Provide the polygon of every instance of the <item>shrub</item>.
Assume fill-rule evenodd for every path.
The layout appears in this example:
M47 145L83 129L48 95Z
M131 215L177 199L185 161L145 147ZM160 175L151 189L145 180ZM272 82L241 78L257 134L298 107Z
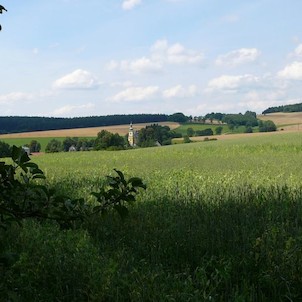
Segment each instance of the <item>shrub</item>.
M192 142L189 137L190 136L186 135L183 137L183 143L191 143Z
M36 140L32 140L29 145L30 151L30 153L36 152L40 152L41 148L41 147L40 143Z
M4 142L0 141L0 158L4 157L8 157L11 156L11 149L10 145Z
M213 134L213 130L210 128L206 128L208 129L200 130L196 131L196 136L212 136Z
M45 152L48 153L52 153L59 152L63 151L63 147L61 141L60 141L56 139L52 139L47 145L45 149Z
M215 134L217 135L221 135L222 133L223 127L221 126L219 126L215 128Z
M262 132L269 132L276 131L277 129L277 128L273 121L269 120L267 121L259 121L259 131Z

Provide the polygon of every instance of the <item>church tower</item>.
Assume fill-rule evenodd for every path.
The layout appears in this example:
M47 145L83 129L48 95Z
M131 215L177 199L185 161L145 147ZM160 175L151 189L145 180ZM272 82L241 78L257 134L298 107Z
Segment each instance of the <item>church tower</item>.
M130 146L133 147L135 146L135 134L133 128L132 121L130 124L128 136L128 141Z

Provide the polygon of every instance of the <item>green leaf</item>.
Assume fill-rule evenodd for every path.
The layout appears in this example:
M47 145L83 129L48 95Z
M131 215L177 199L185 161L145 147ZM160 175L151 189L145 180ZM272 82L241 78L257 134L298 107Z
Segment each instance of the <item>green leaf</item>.
M118 204L119 205L115 205L114 208L118 213L122 219L126 218L127 217L129 212L127 208L125 206Z
M142 179L141 179L137 177L132 177L134 178L130 178L128 181L129 184L132 184L133 187L140 187L144 189L146 189L146 185L143 183Z
M125 185L126 185L126 183L124 175L122 172L116 169L113 170L119 175L119 177L121 182Z
M28 162L29 160L30 162L30 159L27 153L22 151L20 152L24 152L23 153L20 158L20 164L23 164Z
M38 165L35 163L29 162L27 162L22 165L25 166L29 168L38 168Z
M18 146L13 145L12 150L12 156L11 156L14 161L16 161L19 157L21 153L21 147L16 147Z
M46 179L45 175L41 174L37 174L32 177L34 179Z

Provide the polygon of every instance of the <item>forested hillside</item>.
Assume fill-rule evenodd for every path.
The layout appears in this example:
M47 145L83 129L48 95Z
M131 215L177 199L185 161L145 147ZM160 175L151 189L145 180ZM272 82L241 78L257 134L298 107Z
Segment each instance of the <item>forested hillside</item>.
M299 104L285 105L273 107L270 107L262 112L262 114L274 113L279 112L302 112L302 103L297 103Z
M65 118L37 117L26 117L14 116L0 117L0 134L9 133L23 132L38 131L48 130L67 129L78 128L95 127L116 125L127 124L131 122L136 123L163 122L173 119L173 115L170 116L165 114L133 114L131 115L118 115L96 116L85 117Z

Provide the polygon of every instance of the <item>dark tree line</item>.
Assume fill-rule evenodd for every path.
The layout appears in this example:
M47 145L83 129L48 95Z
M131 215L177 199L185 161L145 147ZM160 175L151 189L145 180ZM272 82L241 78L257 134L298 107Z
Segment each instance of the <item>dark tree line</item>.
M262 114L274 113L279 112L302 112L302 103L296 103L298 104L286 105L278 106L274 107L270 107L262 112Z
M154 123L168 121L169 116L164 114L133 114L131 115L119 115L97 116L84 117L66 118L38 117L26 117L12 116L0 117L0 133L4 134L5 133L27 132L34 131L52 130L65 129L78 128L95 127L128 124L131 122L136 123Z

